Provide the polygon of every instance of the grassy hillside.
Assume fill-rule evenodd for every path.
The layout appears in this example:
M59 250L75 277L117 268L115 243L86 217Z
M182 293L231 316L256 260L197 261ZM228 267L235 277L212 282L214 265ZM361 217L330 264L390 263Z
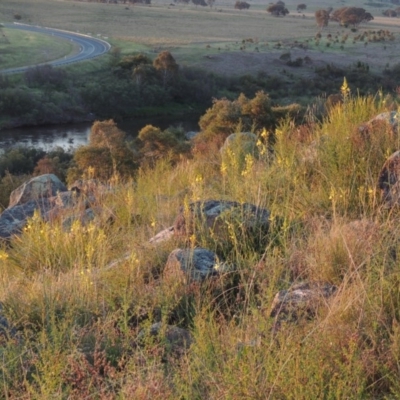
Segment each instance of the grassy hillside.
M331 109L322 122L317 122L310 111L307 125L299 126L284 120L275 132L276 140L272 157L264 142L265 132L258 137L258 157L243 154L240 147L222 158L216 147L210 144L172 166L167 157L150 168L142 168L132 182L119 183L117 177L111 182L112 190L102 195L99 205L114 221L85 226L75 223L67 229L56 222L50 226L34 216L21 235L0 250L1 268L0 295L5 315L19 331L19 338L2 342L0 368L2 395L7 398L231 399L306 399L327 398L372 399L395 398L399 396L399 350L400 336L398 251L399 247L398 210L384 208L377 185L379 172L386 158L399 147L399 136L383 124L363 135L359 126L377 114L397 107L397 100L379 95L367 98L347 97L344 104ZM232 228L228 239L221 240L217 235L194 235L187 241L177 238L158 245L150 244L149 239L160 230L171 225L179 207L194 200L222 199L253 203L271 211L269 239L266 246L258 248ZM186 285L164 277L163 272L168 255L175 247L206 246L237 268L204 285ZM304 281L329 283L337 286L336 295L321 304L312 317L285 322L276 330L269 312L276 292ZM187 329L193 337L193 344L187 352L177 354L167 341L149 337L138 347L139 330L160 321ZM110 266L110 262L120 259L125 255L129 257Z
M146 51L151 55L166 49L171 51L180 65L199 65L219 73L251 73L268 70L269 74L282 70L282 65L275 63L283 52L296 51L295 41L299 44L313 39L318 30L314 15L315 10L328 7L356 6L363 7L376 18L372 21L361 25L360 30L390 30L396 37L396 41L385 43L387 48L383 49L384 45L365 47L363 42L352 46L352 34L332 21L324 31L324 35L341 36L346 32L351 36L344 47L334 46L328 49L323 42L318 48L310 45L307 52L301 51L299 55L303 57L307 55L318 65L317 60L338 63L346 66L358 60L383 69L386 64L396 62L395 54L399 52L399 39L400 25L396 22L398 18L384 18L381 14L382 8L365 5L363 1L354 1L340 4L314 1L307 4L304 16L296 12L297 2L285 2L291 14L283 18L277 18L270 15L265 11L266 5L261 1L252 1L250 10L242 11L233 9L233 2L217 0L213 8L178 4L172 7L169 0L154 0L150 6L139 5L131 6L90 2L43 0L26 0L16 1L3 0L0 12L0 22L12 22L16 14L21 16L21 22L97 35L108 39L113 44L128 50L130 41L134 43L132 48L136 50L138 45L142 46L140 51ZM243 51L242 41L250 38L254 41L254 45L248 44ZM230 55L234 55L236 71L229 68L232 63ZM276 43L281 44L278 50L273 48Z

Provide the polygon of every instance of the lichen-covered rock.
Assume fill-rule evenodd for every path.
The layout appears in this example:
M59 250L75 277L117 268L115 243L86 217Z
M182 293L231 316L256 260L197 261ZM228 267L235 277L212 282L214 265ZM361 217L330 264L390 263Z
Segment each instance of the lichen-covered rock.
M27 219L33 217L35 211L39 211L43 215L49 211L52 207L52 204L49 199L45 198L35 200L31 200L23 204L8 208L0 215L0 238L5 239L10 239L14 235L20 233L21 229L26 225Z
M283 320L294 321L303 316L309 317L314 315L319 306L336 292L337 288L336 286L326 283L312 283L304 282L292 286L292 287L287 290L282 290L276 294L271 307L270 316L274 317L278 320Z
M192 249L176 249L171 252L168 258L164 272L164 279L175 279L176 281L193 282L201 282L208 278L219 274L228 270L228 266L219 260L215 253L209 250L202 248L196 248Z
M173 237L182 237L187 239L193 235L211 234L215 240L227 243L231 242L232 229L235 230L238 240L254 241L260 243L264 241L268 232L270 213L265 209L261 208L249 203L241 203L233 201L219 200L207 200L194 202L180 208L179 213L172 226L165 229L150 239L150 243L156 244L161 243Z
M397 132L400 120L400 113L395 111L390 111L392 112L386 112L379 114L367 122L367 126L373 129L373 128L378 126L381 125L386 125L390 126L393 130Z
M257 141L258 139L256 135L250 132L241 132L237 133L233 133L226 138L224 143L220 150L221 154L225 154L228 150L235 151L240 150L241 153L245 154L249 154L256 155L257 151Z
M86 209L81 212L70 215L63 220L62 225L64 230L69 230L72 226L75 221L79 221L79 223L83 226L85 226L96 219L96 214L94 210L90 208L89 208L87 209Z
M33 178L23 184L12 192L10 196L9 208L23 204L32 201L36 201L40 199L53 197L57 195L58 193L67 191L67 189L63 183L53 174L45 174Z
M170 239L174 236L174 227L172 226L161 231L156 235L149 240L150 243L155 244L161 243L166 241Z
M217 234L226 228L226 224L232 223L236 224L245 230L262 231L265 235L268 231L270 213L265 209L261 208L249 203L241 203L233 201L217 200L207 200L205 201L197 201L189 204L188 207L181 207L180 212L175 221L173 226L175 235L184 236L190 235L197 231L210 230Z
M60 193L56 196L49 198L49 202L51 203L51 208L47 212L42 215L43 219L47 222L53 222L64 218L71 213L71 211L76 209L83 210L89 207L90 203L87 199L83 199L80 194L74 191L69 191Z
M110 190L110 186L106 185L99 181L95 179L91 179L85 180L80 179L75 181L69 186L69 190L76 193L83 194L87 196L97 196L100 194L106 193Z
M400 181L399 183L400 175L400 151L396 151L387 159L382 168L379 175L378 182L378 187L381 191L381 197L384 204L388 207L392 207L400 204Z

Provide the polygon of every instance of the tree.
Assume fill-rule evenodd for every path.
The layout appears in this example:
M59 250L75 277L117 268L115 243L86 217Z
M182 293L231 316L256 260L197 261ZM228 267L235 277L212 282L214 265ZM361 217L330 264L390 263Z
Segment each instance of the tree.
M279 3L269 5L266 10L272 15L277 16L284 16L288 14L289 14L289 12L285 6L285 5L278 2Z
M213 99L213 104L200 119L199 124L202 133L195 137L197 142L212 140L223 142L230 134L234 133L239 125L242 132L254 132L259 131L264 128L271 129L275 127L278 118L283 118L286 116L295 117L299 111L299 105L291 105L283 107L274 107L267 93L263 91L258 91L253 99L248 98L242 93L236 100L232 101L225 98L217 100Z
M316 23L317 21L317 26L322 29L324 27L328 26L329 18L329 12L326 10L320 9L322 10L317 10L315 13Z
M147 82L151 80L155 75L155 68L151 65L145 64L141 64L139 65L133 69L132 73L132 77L134 80L137 86L140 87L147 81Z
M169 128L163 131L159 128L152 125L147 125L143 128L142 128L138 135L140 149L140 153L142 157L142 163L148 163L153 166L157 159L165 157L171 157L171 161L176 161L179 155L189 152L190 146L185 137L185 133L183 129L175 128Z
M306 10L307 6L306 4L302 3L297 6L297 10L299 13L305 10Z
M235 2L234 8L237 9L241 10L244 9L248 9L250 8L250 4L244 1L239 1L239 0Z
M196 8L199 4L201 6L205 6L203 7L207 6L207 4L205 0L192 0L193 4L195 4Z
M384 16L392 18L397 16L398 15L396 11L391 9L386 9L388 10L384 10L382 13Z
M211 7L209 8L212 8L215 2L215 0L207 0L207 4Z
M351 7L343 7L334 11L331 15L331 19L340 23L341 25L346 27L350 25L354 27L358 26L361 22L368 22L374 19L372 15L363 8Z
M31 87L55 87L59 89L65 89L67 82L67 74L66 70L54 67L50 65L39 65L30 68L24 72L24 76L25 82Z
M176 74L179 68L179 67L175 60L169 51L163 51L156 58L153 63L154 68L161 74L163 82L164 88L170 79L171 80Z
M102 180L107 180L116 175L123 176L131 176L136 168L135 156L134 152L130 149L125 140L125 133L118 128L113 120L96 121L92 126L88 145L78 148L75 153L73 159L75 166L68 171L68 181L70 182L82 177L86 172L91 171L90 176Z
M55 174L61 181L65 181L66 177L66 174L73 156L71 153L67 152L61 147L58 147L53 150L49 151L45 156L38 161L33 171L34 176L51 173Z
M120 68L132 70L140 65L147 64L151 65L152 61L149 57L145 55L140 53L140 54L124 56L117 64Z

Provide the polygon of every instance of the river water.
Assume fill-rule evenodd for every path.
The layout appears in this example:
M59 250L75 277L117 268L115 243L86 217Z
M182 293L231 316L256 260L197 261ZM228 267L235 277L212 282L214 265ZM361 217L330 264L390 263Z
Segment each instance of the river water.
M72 151L78 147L87 144L92 123L76 123L78 124L56 125L39 127L19 128L0 131L0 149L4 151L8 148L18 146L25 146L39 148L48 151L56 147L60 147ZM199 116L185 116L183 117L166 117L138 118L126 120L118 124L119 128L126 132L128 138L134 138L143 127L149 124L159 127L163 130L171 126L182 126L185 131L199 131L198 123Z

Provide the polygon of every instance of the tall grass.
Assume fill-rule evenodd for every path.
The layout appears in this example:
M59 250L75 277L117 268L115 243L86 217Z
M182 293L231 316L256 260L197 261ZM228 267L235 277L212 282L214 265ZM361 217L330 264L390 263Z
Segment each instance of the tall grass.
M332 109L322 122L299 126L284 120L275 133L276 139L273 155L268 151L261 134L256 155L235 153L224 158L212 145L172 166L168 159L158 162L155 167L142 169L133 182L116 184L110 193L102 197L100 207L113 216L112 223L104 218L85 226L75 223L68 228L59 222L45 223L37 215L31 219L22 234L0 249L1 264L0 295L5 314L19 332L17 338L1 341L0 382L4 398L244 399L338 399L399 398L400 300L400 274L397 261L400 235L396 211L382 208L376 184L380 169L388 155L399 147L398 136L384 125L364 135L359 126L387 108L380 95L373 97L348 97L345 103ZM155 246L147 241L161 229L171 226L180 206L199 200L222 199L253 203L271 211L268 241L261 248L253 245L239 230L228 227L228 235L223 241L205 230L189 240L176 238ZM175 247L207 245L236 269L203 285L175 283L162 276L168 255ZM320 304L312 318L304 318L295 323L282 321L278 331L269 315L274 295L280 290L302 281L327 282L337 286L336 295ZM141 329L159 321L188 329L193 337L192 347L178 357L165 338L149 339L140 344L137 339ZM122 260L110 267L110 262L117 259Z

